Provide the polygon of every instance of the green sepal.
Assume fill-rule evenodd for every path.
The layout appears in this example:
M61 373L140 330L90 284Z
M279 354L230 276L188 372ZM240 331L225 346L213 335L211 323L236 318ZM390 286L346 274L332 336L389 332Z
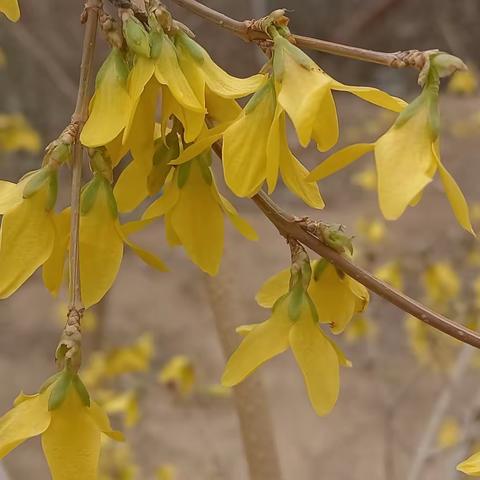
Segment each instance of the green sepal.
M326 268L329 264L330 263L326 260L322 258L321 260L317 260L314 267L313 272L313 277L314 281L318 281L320 277Z
M69 389L72 383L73 374L67 370L64 370L59 377L55 383L50 395L48 403L48 410L51 411L58 409L61 405L65 399Z
M129 68L127 63L122 52L117 48L112 48L110 53L99 70L96 79L96 89L98 89L102 82L105 76L110 69L115 69L115 73L122 83L126 84L129 72Z
M161 51L163 47L164 35L162 30L162 32L158 31L151 31L149 37L150 45L151 51L150 49L150 54L151 58L156 59L160 58Z
M47 200L46 209L48 211L52 210L55 206L57 200L58 192L58 174L57 170L52 170L48 178L48 196Z
M84 187L81 198L81 202L80 211L82 216L88 214L93 206L96 200L99 188L102 182L102 177L98 175L94 175L94 178Z
M116 200L114 195L112 186L106 179L102 178L102 185L105 190L105 192L107 196L107 204L109 208L111 214L114 219L118 218L118 208Z
M90 407L91 403L90 397L89 393L84 384L78 375L74 375L72 381L73 385L79 396L82 402L86 407Z
M48 158L55 162L57 165L61 165L65 163L70 163L72 151L72 145L66 143L60 142L53 147L47 154Z
M316 307L313 301L308 293L306 293L305 296L313 318L315 323L318 324L319 320L318 312Z
M213 181L213 176L210 168L211 164L210 150L205 154L203 154L198 157L197 157L202 176L204 180L208 185L212 185Z
M191 161L189 162L181 165L176 168L178 168L177 179L177 184L178 188L182 189L185 185L188 180L188 179L190 172L192 162Z
M53 383L57 381L57 379L64 373L62 372L57 372L46 380L42 385L39 390L40 395L42 393L50 387Z
M149 35L140 21L136 17L132 15L123 23L123 33L129 49L136 54L149 58L150 56L150 42Z
M147 187L150 194L152 195L161 190L172 167L169 163L174 159L179 157L180 147L177 132L172 131L164 138L158 139L155 143L156 148L154 155L152 168L147 178Z
M289 317L293 322L299 319L305 298L306 292L301 281L298 281L293 287L290 291L289 296L288 313Z
M267 94L271 95L275 98L276 97L274 88L273 81L270 79L256 92L248 102L244 109L245 115L247 115L253 111L263 99Z
M184 31L179 31L175 38L178 43L187 50L193 59L200 64L204 64L205 58L204 53L202 47L185 33Z
M283 48L275 46L273 53L272 60L272 65L274 77L276 81L281 82L283 78L285 70L285 52Z
M319 68L312 59L300 49L294 45L284 37L279 36L274 39L275 50L282 48L289 54L290 54L297 63L303 67L309 70Z
M49 180L51 172L51 169L48 167L44 167L37 172L33 174L31 179L28 181L23 190L23 198L26 199L30 198L42 188L44 187Z

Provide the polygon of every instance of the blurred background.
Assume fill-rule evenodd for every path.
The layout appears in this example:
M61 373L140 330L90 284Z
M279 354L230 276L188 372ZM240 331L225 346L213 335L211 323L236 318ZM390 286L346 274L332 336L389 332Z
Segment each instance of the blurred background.
M102 479L240 480L248 477L231 393L217 386L225 362L214 324L207 279L188 261L181 250L169 250L159 227L140 233L138 240L165 258L173 271L167 274L155 273L127 253L118 280L105 301L85 320L87 357L84 378L127 434L128 443L120 448L106 444ZM433 331L374 297L368 311L354 320L340 342L354 366L343 370L340 401L329 417L318 418L309 405L302 379L290 353L283 354L255 373L265 383L271 407L278 448L285 479L456 480L455 464L480 447L480 354ZM383 51L438 48L462 57L472 72L444 83L442 94L442 159L462 188L472 208L475 225L480 228L479 152L480 146L480 100L477 89L480 2L476 0L282 0L204 0L206 4L238 19L258 18L277 8L288 7L292 32ZM274 198L291 212L345 225L355 237L356 261L382 278L458 321L476 329L480 311L480 253L477 242L459 229L438 182L428 187L422 202L393 224L384 222L377 206L372 158L366 158L319 185L327 205L322 213L312 212L280 187ZM13 181L40 164L41 150L67 126L74 106L82 34L76 2L21 0L22 21L14 25L0 18L0 178ZM64 298L52 300L36 274L15 296L0 303L0 411L5 412L21 389L31 394L54 370L53 356L65 314ZM265 279L289 265L289 252L282 238L249 201L232 200L257 229L261 241L251 244L229 229L220 282L234 299L229 311L235 324L259 322L268 314L255 304L254 295ZM411 101L418 93L415 71L400 70L309 52L330 75L345 83L376 86ZM264 63L257 48L173 6L176 17L190 27L215 60L232 74L249 76ZM341 145L375 140L390 126L395 117L352 97L336 95L341 127ZM11 453L2 465L10 480L49 478L37 438ZM291 146L310 169L326 156L312 149L301 150L292 134ZM107 49L101 38L95 63L100 66Z

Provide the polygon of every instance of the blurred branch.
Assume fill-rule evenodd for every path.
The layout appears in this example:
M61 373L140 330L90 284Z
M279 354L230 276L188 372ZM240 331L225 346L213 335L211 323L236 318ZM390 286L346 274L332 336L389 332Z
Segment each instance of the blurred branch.
M448 383L446 383L440 395L433 406L429 420L418 447L415 449L416 453L406 480L417 480L421 478L421 475L426 463L429 458L431 449L443 420L451 403L453 394L459 383L464 379L465 373L470 365L475 351L469 345L464 345L457 357L455 365L453 367Z
M398 68L413 67L418 69L422 68L426 60L424 53L417 50L411 50L391 53L381 52L354 47L309 37L297 35L292 35L297 46L325 53L382 65L394 68ZM252 29L252 21L239 21L231 18L195 0L171 0L171 1L189 11L221 27L226 29L247 41L253 41L269 39L265 32Z
M23 45L28 53L45 71L52 81L56 88L70 100L75 100L77 89L74 81L70 78L61 65L44 46L44 44L40 41L25 27L21 23L17 23L13 27L9 28L9 32L19 43Z
M249 469L249 480L282 480L281 471L267 396L261 378L257 372L254 376L250 376L233 389L235 406L240 425L242 440ZM235 299L233 293L232 278L222 271L218 277L205 277L205 281L216 328L225 356L230 356L238 344L235 328L241 323L234 313L240 311L235 306Z
M431 310L424 305L380 280L362 268L356 265L340 253L330 247L317 235L313 231L317 223L308 218L295 217L284 211L276 204L263 191L259 191L252 199L269 220L276 226L282 236L295 239L329 261L339 269L362 284L367 288L397 307L434 328L462 342L480 349L480 334L461 325ZM217 142L212 147L218 157L222 158L221 145Z

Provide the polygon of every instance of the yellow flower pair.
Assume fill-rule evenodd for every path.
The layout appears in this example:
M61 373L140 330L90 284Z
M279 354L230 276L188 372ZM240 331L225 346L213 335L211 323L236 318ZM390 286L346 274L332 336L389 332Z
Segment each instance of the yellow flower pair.
M273 72L269 80L252 98L236 121L225 131L223 141L223 164L226 183L238 197L251 197L259 190L266 180L270 194L274 190L280 173L286 186L309 205L315 208L322 208L324 204L317 187L307 182L308 171L295 157L289 149L286 128L286 120L287 114L294 126L301 145L305 148L312 139L316 142L318 149L322 151L330 149L338 141L338 122L336 108L332 94L332 90L347 91L384 108L399 112L405 107L406 103L375 88L348 86L337 82L320 69L310 58L286 39L278 35L274 39L272 66Z
M316 261L311 264L313 275L311 279L310 265L304 266L300 275L292 269L291 274L286 270L268 280L257 295L257 300L260 305L273 308L269 319L262 323L239 327L237 331L246 336L227 363L222 379L222 385L229 387L236 385L269 359L291 348L304 378L311 403L318 415L325 415L335 406L339 392L339 365L350 366L349 362L333 341L324 334L319 324L330 324L334 333L342 332L355 312L363 311L368 301L368 292L359 284L349 277L339 275L333 266L323 261Z
M107 416L101 407L90 399L89 395L78 376L67 372L57 375L37 395L28 395L20 394L14 402L14 407L0 419L0 460L27 439L41 435L43 449L53 480L96 480L100 453L102 433L116 440L122 440L123 436L118 432L113 431Z

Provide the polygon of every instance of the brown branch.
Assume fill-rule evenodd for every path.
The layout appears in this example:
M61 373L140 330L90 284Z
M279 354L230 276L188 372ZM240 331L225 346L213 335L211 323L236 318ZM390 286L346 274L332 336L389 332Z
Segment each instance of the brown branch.
M297 35L292 35L296 43L300 47L305 48L325 53L382 65L394 68L414 67L420 70L423 66L425 61L425 57L424 53L417 50L400 51L391 53L374 51L340 44L314 38ZM195 0L171 0L171 1L189 11L221 27L226 29L247 41L264 40L270 38L263 32L251 29L251 21L246 21L242 22L231 18Z
M480 334L457 323L439 314L380 280L367 271L356 265L347 258L327 245L318 237L308 229L309 224L315 223L308 219L295 217L283 210L271 200L270 196L261 191L252 199L265 215L277 228L282 236L295 239L329 261L339 269L362 284L372 292L383 298L400 309L436 329L464 343L480 348ZM222 158L221 146L218 142L213 145L213 149L218 157Z
M73 132L74 138L72 161L71 219L69 257L69 308L66 325L63 332L61 340L57 349L57 360L61 368L66 361L70 361L70 367L76 370L80 367L81 350L81 322L84 310L81 293L79 255L80 203L81 192L83 149L79 137L88 115L89 93L92 74L92 66L95 49L99 10L101 6L101 0L87 0L82 17L85 27L79 83L76 105L72 118L71 125L66 128Z

